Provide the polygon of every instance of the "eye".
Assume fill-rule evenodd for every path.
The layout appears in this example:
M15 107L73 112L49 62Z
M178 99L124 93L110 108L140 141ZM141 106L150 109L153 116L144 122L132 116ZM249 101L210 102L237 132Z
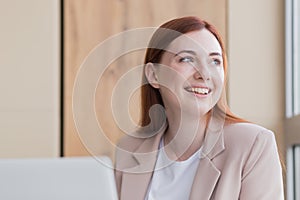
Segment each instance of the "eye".
M213 58L212 61L213 64L217 66L220 66L221 64L221 60L217 58Z
M194 62L194 58L190 56L184 56L186 57L181 57L179 60L179 62L187 63L191 63Z

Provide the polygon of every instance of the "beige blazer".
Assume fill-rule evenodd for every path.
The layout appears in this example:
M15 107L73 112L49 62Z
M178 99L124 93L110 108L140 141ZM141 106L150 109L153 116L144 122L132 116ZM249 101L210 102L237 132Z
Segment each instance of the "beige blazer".
M193 183L189 199L210 200L280 200L284 199L282 175L282 171L274 135L272 132L260 126L248 123L235 123L237 124L226 125L222 131L207 133L204 141L200 158L200 163L195 177ZM157 156L157 150L164 131L161 132L147 139L137 138L127 136L121 140L116 151L116 168L115 173L119 197L122 200L144 200L150 183Z

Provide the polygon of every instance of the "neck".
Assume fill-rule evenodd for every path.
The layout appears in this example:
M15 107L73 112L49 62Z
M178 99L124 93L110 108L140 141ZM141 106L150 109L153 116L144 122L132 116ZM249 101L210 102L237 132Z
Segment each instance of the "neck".
M166 149L165 149L169 157L174 160L186 160L198 150L202 145L204 139L207 123L208 117L207 115L203 116L191 117L191 115L188 115L180 117L175 116L182 116L173 113L168 116L168 122L169 127L165 134L164 139Z

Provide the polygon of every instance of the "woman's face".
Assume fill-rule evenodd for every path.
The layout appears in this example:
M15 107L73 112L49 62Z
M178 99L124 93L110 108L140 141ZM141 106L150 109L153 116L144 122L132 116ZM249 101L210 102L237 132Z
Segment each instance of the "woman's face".
M213 108L220 98L223 89L224 81L224 72L221 46L213 34L206 29L187 33L177 38L167 47L166 51L163 55L159 66L154 67L159 89L167 112L180 110L189 114L194 113L198 115L205 115Z

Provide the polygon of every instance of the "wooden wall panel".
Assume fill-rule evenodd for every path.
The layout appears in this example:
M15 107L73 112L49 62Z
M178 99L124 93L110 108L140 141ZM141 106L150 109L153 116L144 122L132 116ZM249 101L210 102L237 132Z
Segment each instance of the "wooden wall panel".
M65 56L64 61L64 148L65 156L79 156L88 155L89 153L81 141L74 124L72 109L72 92L76 74L84 59L95 46L109 37L128 29L137 28L158 26L168 20L176 17L190 15L195 15L205 19L213 23L220 31L225 39L226 29L226 0L150 0L64 0L64 22L65 26L64 37ZM110 107L110 98L112 89L121 76L133 67L142 64L144 51L132 52L130 56L122 57L111 64L100 81L96 93L96 109L98 120L110 139L113 143L123 134L115 124L112 115ZM138 90L132 99L130 107L131 112L135 121L137 121L138 115ZM101 146L100 140L99 145L94 152L97 154L112 154L112 149L107 150L105 145Z

